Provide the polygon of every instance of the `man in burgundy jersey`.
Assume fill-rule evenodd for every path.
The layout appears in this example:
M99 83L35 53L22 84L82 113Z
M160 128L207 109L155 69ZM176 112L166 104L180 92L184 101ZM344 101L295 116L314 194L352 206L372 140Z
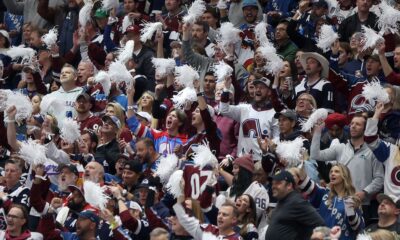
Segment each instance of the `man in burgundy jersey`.
M102 126L102 122L101 119L93 115L90 110L91 110L94 105L94 99L90 96L87 93L83 92L76 98L75 105L75 109L77 113L77 115L75 119L79 124L80 122L80 128L81 132L84 130L92 130L96 132L97 132L100 126Z

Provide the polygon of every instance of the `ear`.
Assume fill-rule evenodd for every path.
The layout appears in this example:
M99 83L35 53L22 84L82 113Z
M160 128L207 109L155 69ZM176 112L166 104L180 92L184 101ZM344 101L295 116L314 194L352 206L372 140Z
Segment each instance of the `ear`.
M295 121L291 121L291 126L293 129L296 125L296 122Z
M395 215L399 216L400 214L400 209L397 209L396 207L395 212L394 210Z

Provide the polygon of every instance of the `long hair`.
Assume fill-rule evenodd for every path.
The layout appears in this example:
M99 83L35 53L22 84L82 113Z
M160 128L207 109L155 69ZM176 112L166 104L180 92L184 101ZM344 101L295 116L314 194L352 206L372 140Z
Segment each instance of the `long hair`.
M249 204L248 209L249 207L250 211L246 213L240 221L240 224L244 224L243 225L240 231L240 235L243 237L244 236L247 234L247 225L251 223L255 225L256 223L256 219L257 215L256 210L256 206L254 198L248 194L244 194L241 196L247 196L249 199Z
M230 193L230 197L237 196L239 196L243 194L245 190L249 187L252 182L253 173L246 169L240 166L239 167L239 171L237 179L234 179L231 188Z
M114 113L115 115L119 120L121 124L121 128L123 128L125 125L125 116L124 111L122 107L119 103L115 102L111 102L107 104L106 108L108 107L112 107L114 109Z
M356 192L356 190L352 182L351 174L350 171L346 165L341 164L332 165L331 172L334 167L338 167L339 171L341 175L343 188L344 190L344 196L354 196ZM334 185L330 185L330 191L328 195L328 205L332 204L332 199L336 196L338 196L338 192L336 190Z
M145 95L150 96L152 100L151 101L151 109L152 107L152 103L154 102L155 98L153 93L149 91L145 91L142 95L137 102L138 107L138 111L143 111L142 104L142 99L143 99ZM152 112L151 111L148 113L152 115Z

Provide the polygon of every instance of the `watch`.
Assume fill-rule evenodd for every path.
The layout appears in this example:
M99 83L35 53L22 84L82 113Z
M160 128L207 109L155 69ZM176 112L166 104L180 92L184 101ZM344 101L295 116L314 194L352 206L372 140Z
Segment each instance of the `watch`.
M127 105L127 110L134 110L134 106L132 105L128 106Z
M123 197L126 197L128 193L129 192L125 189L123 189L122 194Z

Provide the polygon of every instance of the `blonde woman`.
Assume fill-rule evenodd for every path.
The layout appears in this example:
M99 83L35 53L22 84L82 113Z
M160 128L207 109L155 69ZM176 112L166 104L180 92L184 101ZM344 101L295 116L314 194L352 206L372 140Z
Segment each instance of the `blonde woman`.
M367 236L367 239L376 240L395 240L399 239L399 235L397 233L388 231L388 230L383 229L379 229L379 230L369 233L365 236ZM362 239L361 237L362 235L357 238L357 240Z
M325 221L326 226L331 228L335 226L338 226L343 230L339 240L346 240L355 239L359 231L361 231L364 227L364 223L360 206L360 201L355 195L356 191L353 185L349 169L345 165L337 164L332 167L329 174L330 180L330 184L329 188L323 188L318 185L307 176L303 167L299 173L300 181L299 187L304 193L308 195L310 203L316 208L321 216Z
M152 116L152 108L155 98L154 94L152 92L148 91L144 92L137 102L138 110L137 112L146 112ZM152 118L151 126L154 128L157 128L157 120L154 118Z
M127 143L129 143L132 139L132 135L131 131L127 128L125 122L126 122L125 118L125 114L120 104L115 102L109 102L106 107L106 111L105 115L112 116L116 116L119 120L121 124L121 128L119 136L118 135L119 139L123 140Z

